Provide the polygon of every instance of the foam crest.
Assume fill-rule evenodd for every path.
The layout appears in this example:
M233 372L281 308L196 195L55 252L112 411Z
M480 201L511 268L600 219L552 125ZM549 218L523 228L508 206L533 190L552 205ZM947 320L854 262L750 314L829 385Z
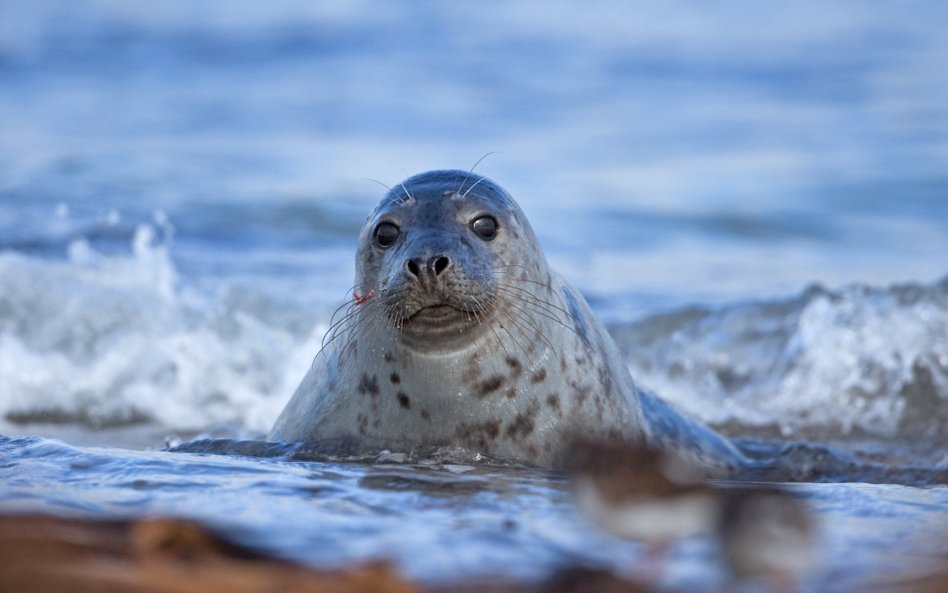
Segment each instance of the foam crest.
M933 286L907 285L881 289L855 285L836 292L813 288L790 300L738 304L716 309L690 309L654 316L614 330L635 376L643 383L707 422L732 427L735 432L750 429L777 429L777 434L829 438L869 436L896 438L906 442L943 441L948 428L948 278Z
M167 246L150 225L140 225L134 235L130 255L108 256L97 252L83 239L71 244L66 261L33 258L10 251L0 255L0 379L0 414L13 423L44 422L76 423L90 427L115 426L152 422L178 430L200 429L223 422L259 431L268 429L317 348L321 328L310 333L289 324L272 324L266 313L277 304L250 294L254 290L238 286L222 287L219 293L208 297L182 286Z

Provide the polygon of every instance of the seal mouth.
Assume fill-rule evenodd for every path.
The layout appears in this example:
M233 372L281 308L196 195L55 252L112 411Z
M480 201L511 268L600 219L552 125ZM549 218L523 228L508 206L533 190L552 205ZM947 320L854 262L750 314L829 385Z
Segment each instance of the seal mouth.
M473 320L473 315L471 312L462 310L449 305L440 304L423 307L406 319L407 323L435 323L442 322L461 317L467 320Z
M482 314L443 303L425 306L420 308L403 320L399 327L400 332L407 337L421 338L427 340L447 339L452 336L459 337L478 326L484 318Z

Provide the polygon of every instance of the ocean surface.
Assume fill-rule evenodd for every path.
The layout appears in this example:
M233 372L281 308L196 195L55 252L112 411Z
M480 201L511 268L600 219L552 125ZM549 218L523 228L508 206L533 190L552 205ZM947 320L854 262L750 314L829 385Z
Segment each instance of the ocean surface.
M389 557L409 576L434 583L489 576L536 579L564 562L582 561L627 571L643 553L640 544L615 540L577 514L563 475L460 458L315 460L259 443L312 361L332 314L352 285L356 234L384 188L425 169L472 167L507 188L529 216L551 263L582 291L612 332L638 382L750 447L798 445L801 474L827 449L859 459L852 469L795 484L820 521L820 565L805 583L810 591L850 591L948 555L948 86L948 4L937 2L827 4L815 1L626 3L496 2L159 2L5 0L0 3L0 436L0 509L101 517L170 513L206 521L249 543L320 566ZM710 541L694 537L673 548L667 584L715 591L718 571ZM198 436L205 445L168 450Z

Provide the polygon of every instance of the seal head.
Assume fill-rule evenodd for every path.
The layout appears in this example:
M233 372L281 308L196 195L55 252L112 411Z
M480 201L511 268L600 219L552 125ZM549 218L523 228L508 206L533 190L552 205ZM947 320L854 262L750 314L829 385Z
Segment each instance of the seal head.
M542 254L525 216L505 191L486 179L461 172L434 172L413 177L388 193L368 218L361 232L356 260L356 275L360 294L376 297L376 302L365 301L367 306L377 306L391 334L411 349L422 352L464 347L483 332L490 331L492 321L504 308L501 292L510 290L509 272L523 268L536 269L546 264L530 254Z

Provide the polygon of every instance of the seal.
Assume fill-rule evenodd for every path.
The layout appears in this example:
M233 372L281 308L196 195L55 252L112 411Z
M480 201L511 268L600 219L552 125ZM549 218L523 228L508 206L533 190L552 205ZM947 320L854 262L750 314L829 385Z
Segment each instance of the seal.
M319 354L272 429L270 440L311 441L352 437L402 451L425 446L461 446L493 457L544 467L561 467L569 460L568 447L573 436L641 442L657 447L670 447L709 470L709 475L727 475L745 460L725 438L677 413L665 402L637 387L612 340L581 295L550 267L529 222L512 197L495 182L465 171L435 171L413 176L389 191L364 222L356 253L356 286L340 320L332 324Z

